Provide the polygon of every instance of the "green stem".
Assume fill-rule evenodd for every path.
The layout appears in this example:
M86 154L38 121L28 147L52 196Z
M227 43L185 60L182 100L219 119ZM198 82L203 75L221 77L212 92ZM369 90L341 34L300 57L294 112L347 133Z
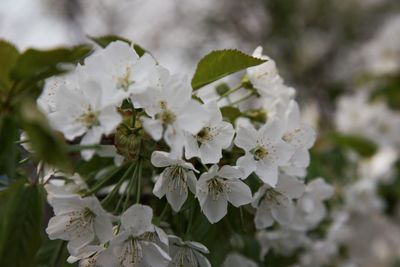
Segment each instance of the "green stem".
M232 107L234 105L236 105L250 98L254 95L255 95L252 91L251 93L244 97L238 100L231 103Z
M18 162L18 165L24 164L24 163L28 162L31 158L29 155L28 157L23 159Z
M109 180L113 178L116 173L120 170L120 168L116 168L108 174L107 174L105 178L102 179L102 180L95 184L93 188L87 193L83 196L85 197L87 196L95 193L103 187Z
M169 211L170 207L168 203L167 203L164 208L162 212L159 217L159 221L161 222L167 214Z
M224 98L237 91L242 88L242 84L239 84L239 85L226 92L220 96L217 100L217 102L218 102Z
M24 140L20 140L13 142L16 144L22 144L30 142L30 140L26 139Z
M111 192L107 195L107 197L102 200L101 203L105 205L108 201L110 201L118 191L120 187L122 184L130 174L131 173L134 166L137 166L132 164L124 174L122 177L114 187Z
M141 194L141 186L142 170L142 162L143 161L139 160L139 165L140 165L137 179L136 192L136 203L139 203L140 202Z
M70 152L77 152L82 150L93 149L100 149L100 145L70 145L68 146L67 147L67 151Z
M199 158L198 161L207 172L209 169L204 163L203 164Z
M191 231L194 217L196 206L195 201L193 201L192 204L192 208L190 210L189 219L187 229L185 234L185 238L188 239L190 239Z
M61 266L61 262L63 257L64 251L66 245L66 241L61 241L59 245L57 246L57 250L53 259L52 262L51 266L56 267L57 267Z
M141 163L140 160L139 161L136 165L132 176L130 180L128 185L127 186L125 202L123 206L123 207L124 212L127 208L129 203L130 196L131 196L134 185L134 182L137 178Z

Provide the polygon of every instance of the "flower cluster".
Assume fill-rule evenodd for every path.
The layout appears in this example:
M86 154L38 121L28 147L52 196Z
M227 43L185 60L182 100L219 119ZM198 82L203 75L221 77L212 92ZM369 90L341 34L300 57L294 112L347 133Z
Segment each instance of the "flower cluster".
M51 180L47 187L49 202L54 209L55 216L50 220L47 231L50 238L67 240L71 262L79 260L83 266L211 266L206 256L209 252L205 246L195 241L184 240L169 226L163 226L163 214L153 219L153 209L148 205L139 204L144 190L151 186L153 195L161 199L165 197L174 214L181 214L188 209L195 211L197 205L210 223L215 224L228 216L228 202L237 208L245 206L249 216L254 213L254 223L262 246L263 239L274 240L270 246L279 246L278 234L265 229L278 223L283 235L304 234L321 222L327 212L323 202L332 196L334 190L321 178L305 183L304 178L310 159L309 151L315 140L315 130L302 122L299 106L294 99L295 90L285 85L273 60L263 55L260 47L255 50L253 57L267 60L263 64L249 68L239 86L221 94L216 100L202 99L195 95L187 78L181 75L171 74L148 53L139 56L127 42L115 41L88 57L71 72L63 76L48 80L38 103L49 119L53 128L62 133L68 143L81 146L81 157L88 162L94 157L113 157L116 166L109 177L88 186L79 187L55 186ZM254 119L242 104L256 100L262 104L259 111L267 115L264 120ZM248 92L249 96L229 104L219 101L238 91ZM247 115L229 120L223 110L227 105ZM252 262L240 255L230 254L225 262L226 267L237 258L253 267ZM105 209L117 198L112 213ZM137 204L132 204L131 196L135 196ZM107 195L99 202L100 193Z

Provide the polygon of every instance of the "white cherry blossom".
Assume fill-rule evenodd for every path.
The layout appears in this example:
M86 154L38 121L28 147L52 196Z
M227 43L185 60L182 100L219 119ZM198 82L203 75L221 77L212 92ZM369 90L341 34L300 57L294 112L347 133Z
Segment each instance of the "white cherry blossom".
M194 195L196 192L196 184L197 180L194 173L196 170L191 163L186 162L172 154L160 151L154 151L151 157L151 161L154 166L160 168L165 168L156 181L153 191L153 194L160 198L161 198L165 195L173 210L177 212L179 211L186 200L188 195L188 188Z
M158 245L156 240L160 240L168 244L168 239L164 239L165 233L160 229L155 227L152 223L153 212L150 207L139 204L136 204L132 206L121 215L121 226L123 230L115 237L111 240L108 249L98 257L98 261L104 261L108 260L111 266L136 267L158 266L163 267L167 266L171 259L167 252ZM162 232L162 236L158 235Z
M377 183L372 180L368 179L360 179L360 180L350 185L346 188L344 193L345 199L345 208L350 211L357 213L366 214L374 212L383 210L385 203L378 193Z
M155 140L159 140L163 137L173 153L181 154L184 143L184 136L186 132L191 134L196 135L208 121L210 116L201 104L191 98L192 90L189 83L186 78L183 78L177 75L169 75L161 86L161 88L154 88L141 96L139 100L146 112L151 117L142 117L143 127Z
M141 57L139 57L132 46L125 42L121 41L116 41L109 44L106 48L97 50L93 55L85 59L86 72L93 77L97 77L99 81L105 88L105 97L117 104L121 102L122 100L131 96L139 94L146 90L148 87L153 86L157 83L158 78L156 61L154 59L150 54L146 53Z
M245 183L240 180L243 176L243 172L236 167L225 165L220 168L216 165L213 165L209 170L201 175L197 183L197 192L196 197L198 198L202 211L211 223L215 223L222 219L227 213L227 208L228 202L237 207L250 203L252 199L252 194L250 188Z
M185 153L186 158L198 157L204 164L217 163L222 156L222 150L230 146L233 138L234 132L233 125L222 120L222 115L217 103L213 101L204 105L205 109L211 114L210 118L206 125L195 135L190 134L186 134Z
M295 93L294 89L283 84L283 80L279 74L275 63L272 59L267 56L262 54L263 48L260 46L255 49L252 55L253 57L260 58L266 60L266 62L260 65L253 67L247 69L247 75L249 79L252 84L262 96L273 100L277 99L281 99L288 100L294 97Z
M303 195L298 199L296 213L294 221L292 227L302 230L306 230L314 228L318 224L319 224L326 215L326 208L323 202L328 199L331 198L334 192L334 188L323 180L322 178L317 178L309 183L306 187Z
M294 153L287 165L281 168L289 175L293 175L301 177L305 176L305 168L309 166L310 161L310 157L309 150L315 142L315 132L312 127L308 125L301 122L301 117L299 108L297 102L292 99L289 103L288 109L286 112L284 121L286 125L284 134L282 139L294 148Z
M184 241L180 238L173 235L169 235L170 250L170 254L172 259L168 266L169 267L179 267L183 266L188 267L211 267L210 263L206 257L202 254L208 254L209 250L202 244L197 242L191 241Z
M71 264L75 263L75 262L79 261L79 267L96 267L100 266L102 267L111 266L108 258L104 257L99 260L100 255L105 251L105 247L104 246L92 245L88 245L79 250L77 253L68 257L67 262Z
M48 199L49 203L53 207L55 215L50 220L46 231L50 239L61 239L69 241L68 244L68 248L71 254L77 253L81 248L98 240L102 243L109 241L112 237L112 221L113 217L104 210L97 198L93 197L80 198L79 196L66 196L64 197L52 197Z
M78 137L82 136L81 145L88 145L99 144L103 134L108 135L114 130L121 121L121 117L118 113L115 106L102 100L102 96L104 92L100 84L93 80L87 79L81 79L79 86L80 90L58 90L55 99L55 110L48 115L51 123L55 129L61 131L68 140L73 140ZM91 158L95 152L93 149L82 150L82 157L87 160Z
M234 252L229 254L228 255L225 259L223 263L222 267L258 267L257 263L250 259L240 254Z
M243 169L246 177L254 171L260 178L263 182L268 184L271 186L275 186L278 180L278 167L286 165L290 159L294 152L293 147L282 140L283 132L283 128L281 124L278 120L271 120L257 131L252 125L248 125L248 127L238 127L237 134L234 143L239 147L245 150L245 155L241 157L237 160L237 165Z
M263 229L272 226L275 220L276 221L285 226L291 226L295 210L292 200L300 197L304 191L304 184L295 178L284 175L280 175L278 182L275 188L265 184L256 192L252 206L257 208L256 214L254 220L257 229Z
M300 231L287 228L279 228L279 229L271 231L262 230L256 233L256 238L259 243L261 247L260 258L263 259L268 252L272 249L275 253L283 255L290 255L297 249L309 245L311 241L308 237L304 231Z

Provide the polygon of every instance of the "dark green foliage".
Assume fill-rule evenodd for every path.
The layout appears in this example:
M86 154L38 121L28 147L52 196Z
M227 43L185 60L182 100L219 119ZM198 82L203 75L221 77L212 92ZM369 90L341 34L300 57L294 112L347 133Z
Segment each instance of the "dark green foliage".
M364 157L368 157L373 156L376 152L378 148L377 145L370 140L358 135L349 135L337 133L333 133L329 135L329 137L335 145L343 148L352 150L356 152L361 156Z
M35 255L39 248L41 243L41 238L43 206L43 197L41 189L37 184L31 184L22 179L16 181L9 187L0 193L0 266L5 266L26 267L33 266Z
M133 47L135 51L140 57L144 55L147 51L139 45L134 43L131 41L125 38L115 35L105 35L107 36L95 37L91 37L89 36L90 39L100 46L104 48L108 46L109 44L110 43L116 41L122 41L127 43L131 45L133 45Z
M199 62L191 83L194 90L196 90L206 85L222 78L228 75L245 69L249 67L255 66L261 64L266 61L264 60L247 55L237 50L217 50L219 51L214 51L202 58Z
M2 91L11 87L12 81L10 77L11 72L15 65L18 59L19 55L19 53L17 49L11 44L6 41L2 40L0 40L0 57L1 61L0 68L0 91Z
M81 45L71 48L61 48L50 50L45 50L29 49L22 53L17 62L12 72L12 76L13 80L18 81L25 79L30 79L34 78L39 79L43 79L66 71L67 69L61 65L62 63L66 64L67 63L76 64L91 53L93 47L86 45Z

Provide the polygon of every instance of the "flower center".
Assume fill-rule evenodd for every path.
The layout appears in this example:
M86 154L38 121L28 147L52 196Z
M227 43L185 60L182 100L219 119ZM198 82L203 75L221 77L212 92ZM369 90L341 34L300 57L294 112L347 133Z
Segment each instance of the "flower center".
M175 122L176 118L176 114L169 109L168 109L165 101L160 101L161 112L158 117L159 117L163 124L169 125L167 124L172 124Z
M205 127L200 130L200 131L196 136L196 138L199 144L207 142L207 141L211 141L214 137L213 135L210 127Z
M170 124L174 123L176 119L176 115L171 111L170 110L166 110L161 113L161 121L165 124Z
M134 81L130 79L131 73L131 69L130 67L126 67L125 73L121 76L117 78L117 89L121 89L125 91L126 91L130 88L128 87L134 83Z
M92 230L92 226L95 218L97 216L88 208L84 208L83 210L70 212L69 215L69 220L66 225L65 230L65 232L70 232L71 235L75 237L79 237L86 234L88 232Z
M259 203L260 203L265 200L269 202L272 202L279 206L280 203L279 198L282 194L278 191L272 188L268 188L265 192L262 198L260 199Z
M256 161L264 159L269 154L267 149L265 147L258 145L256 147L251 150L250 151L251 155L252 153L255 161L256 159Z
M215 178L208 180L207 184L208 186L208 191L210 195L211 193L213 201L214 200L218 200L221 194L225 192L228 189L226 184L222 178L216 177Z
M173 257L172 262L176 267L197 267L198 265L196 257L191 249L187 247L181 247L183 248L179 248L175 256Z
M179 190L179 195L181 195L187 192L188 191L187 186L187 174L184 168L180 166L176 165L177 166L172 166L167 168L165 174L165 176L170 178L172 180L171 181L168 185L168 189L169 189L171 193L172 191Z
M301 129L299 128L297 128L292 131L284 134L282 138L285 141L289 143L292 143L295 139L295 138L301 131Z
M119 257L119 261L122 267L123 266L139 266L139 265L143 259L143 252L142 247L138 239L134 238L135 237L130 237L126 242L125 240L125 244L122 249L121 253Z
M86 112L87 113L82 114L78 119L79 122L83 124L87 127L90 128L96 125L98 125L100 124L98 118L99 113L92 110L92 106L91 108L90 104Z

